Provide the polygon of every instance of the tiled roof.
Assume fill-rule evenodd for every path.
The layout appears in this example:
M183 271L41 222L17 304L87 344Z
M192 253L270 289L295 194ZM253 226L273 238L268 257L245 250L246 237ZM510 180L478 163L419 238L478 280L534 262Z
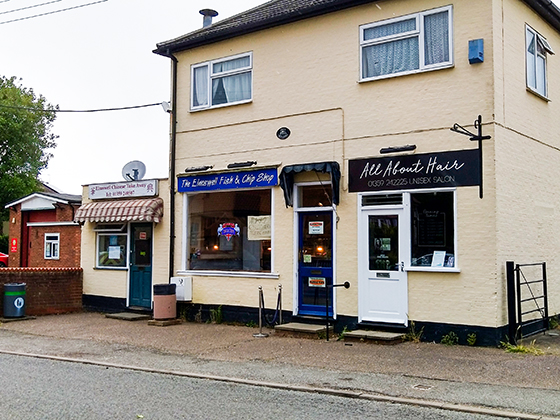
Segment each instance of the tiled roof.
M221 41L226 39L269 28L361 5L374 2L376 0L273 0L254 8L177 38L159 43L153 53L163 55ZM560 9L550 0L521 0L532 8L538 13L550 24L560 32ZM469 1L467 0L454 0L459 1Z
M157 44L157 49L153 51L158 54L165 55L169 52L174 52L194 48L199 46L216 42L233 37L316 16L372 2L372 0L273 0L259 6L190 33L172 40Z

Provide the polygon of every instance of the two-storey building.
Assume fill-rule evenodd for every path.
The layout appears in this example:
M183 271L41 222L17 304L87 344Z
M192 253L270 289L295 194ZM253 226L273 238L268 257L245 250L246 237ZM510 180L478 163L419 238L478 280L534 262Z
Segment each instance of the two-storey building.
M175 39L158 44L155 53L171 58L173 77L173 123L171 129L171 182L176 183L171 199L171 259L173 275L192 278L193 303L213 307L221 304L226 317L255 315L260 285L271 307L279 282L284 290L284 308L294 317L325 317L327 290L332 314L341 326L407 327L412 319L430 340L454 329L462 335L476 333L480 343L498 343L507 333L506 261L548 263L548 297L552 314L560 311L558 252L560 181L555 172L560 165L559 72L560 64L553 51L560 48L560 10L547 0L355 0L273 1ZM324 287L350 281L349 290ZM449 129L468 129L467 137Z

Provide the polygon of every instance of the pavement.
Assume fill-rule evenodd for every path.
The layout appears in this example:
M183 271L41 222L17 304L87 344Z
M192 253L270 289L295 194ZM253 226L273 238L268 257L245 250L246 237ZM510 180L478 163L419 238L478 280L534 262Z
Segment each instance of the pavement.
M0 353L44 358L231 382L309 392L317 392L349 397L423 406L495 416L499 418L536 419L560 419L560 329L531 337L522 344L538 349L544 354L522 353L508 353L504 349L409 342L387 345L358 341L331 340L286 336L274 330L264 329L268 337L253 337L259 330L249 326L187 322L166 326L150 325L148 320L130 321L107 318L103 313L85 313L43 316L32 319L0 324Z

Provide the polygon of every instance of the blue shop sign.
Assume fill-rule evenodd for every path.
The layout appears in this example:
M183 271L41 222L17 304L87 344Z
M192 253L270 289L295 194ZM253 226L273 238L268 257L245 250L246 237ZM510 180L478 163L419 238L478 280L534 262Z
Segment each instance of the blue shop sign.
M199 192L204 191L227 190L243 188L251 188L276 186L278 183L277 168L265 169L239 172L219 173L215 174L191 175L178 178L178 192Z

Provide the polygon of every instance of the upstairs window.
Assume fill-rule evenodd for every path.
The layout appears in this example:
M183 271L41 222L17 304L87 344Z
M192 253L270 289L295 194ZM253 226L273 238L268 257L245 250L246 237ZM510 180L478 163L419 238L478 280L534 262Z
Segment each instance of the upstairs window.
M361 80L364 81L414 73L453 66L452 53L452 6L445 7L375 23L360 26L361 54Z
M191 109L196 110L241 103L249 102L252 98L252 54L249 53L240 55L198 64L192 66L191 81Z
M547 73L546 64L547 54L555 54L547 40L527 25L526 27L526 77L528 89L547 99Z

